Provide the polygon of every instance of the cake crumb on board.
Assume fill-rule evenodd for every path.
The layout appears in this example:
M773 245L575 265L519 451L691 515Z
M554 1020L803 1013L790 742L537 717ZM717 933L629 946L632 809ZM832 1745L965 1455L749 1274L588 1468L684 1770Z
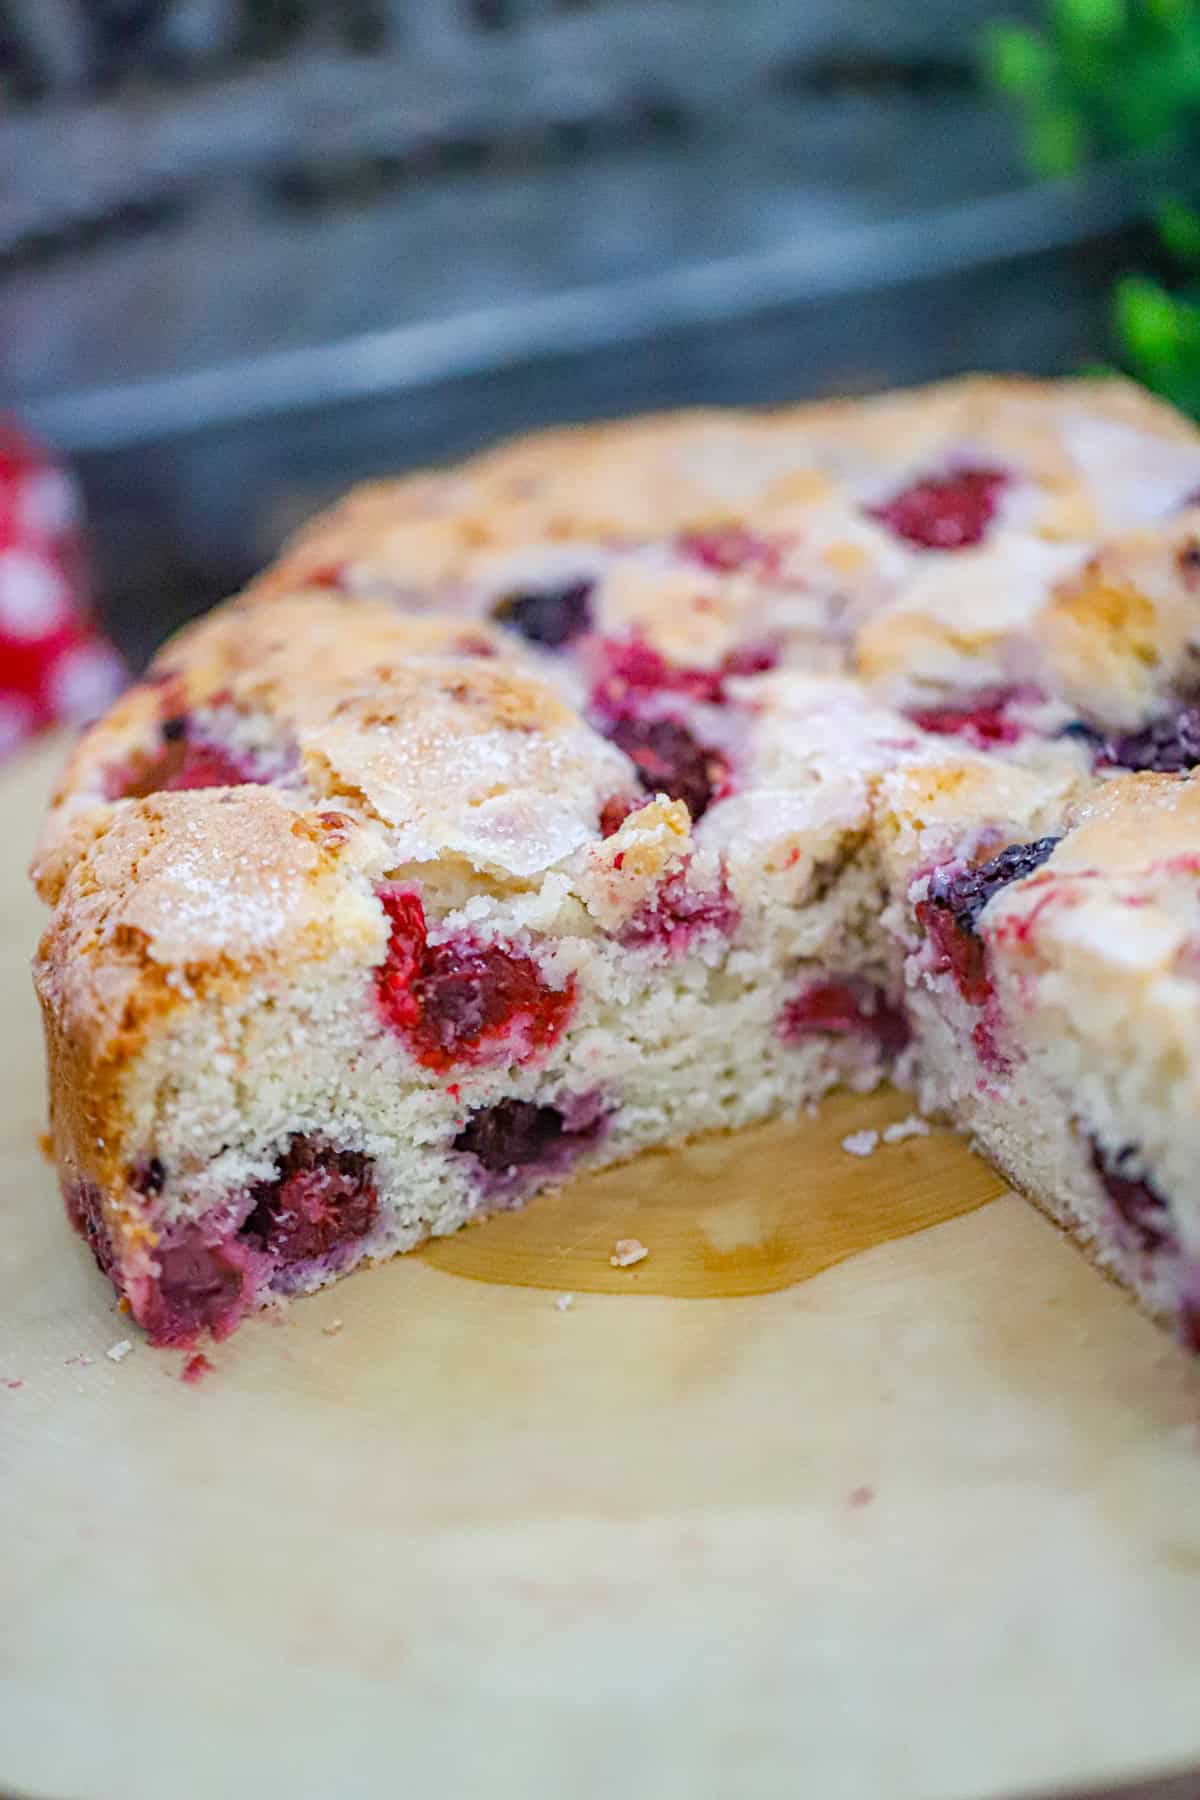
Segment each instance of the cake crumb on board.
M612 1266L618 1268L628 1268L646 1259L650 1253L648 1249L638 1238L621 1238L616 1241L614 1251L609 1260Z
M930 1127L927 1121L918 1115L912 1114L887 1126L882 1133L883 1142L887 1144L899 1143L912 1138L930 1135Z
M850 1134L842 1140L842 1149L852 1155L865 1158L873 1154L880 1142L880 1133L873 1129L865 1129Z

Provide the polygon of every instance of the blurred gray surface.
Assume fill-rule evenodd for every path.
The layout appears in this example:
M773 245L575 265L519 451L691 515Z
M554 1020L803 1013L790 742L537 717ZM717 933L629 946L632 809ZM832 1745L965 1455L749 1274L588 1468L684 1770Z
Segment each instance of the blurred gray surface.
M291 34L251 51L246 24L273 10L252 0L147 0L115 11L138 28L106 46L80 22L105 10L82 0L1 0L34 88L0 120L0 399L77 457L92 509L103 593L116 634L138 656L173 622L243 579L301 514L362 475L448 456L537 423L705 401L772 402L985 366L1069 370L1104 347L1103 294L1139 196L1128 171L1041 191L1026 183L1005 115L980 99L970 60L990 0L931 0L907 9L873 0L358 0L343 7L296 0ZM369 54L349 49L350 22L376 21Z
M687 403L775 404L812 394L857 391L978 367L1053 373L1078 369L1104 341L1107 279L1120 241L1105 235L920 279L880 284L626 337L606 345L500 360L492 367L403 386L381 380L375 395L226 421L201 430L165 432L150 442L88 453L79 461L92 508L95 542L113 629L135 659L145 655L167 628L233 588L272 553L284 531L357 478L460 455L495 438L557 419L583 419Z
M242 412L263 404L270 382L243 379L255 360L384 332L542 307L549 341L562 337L560 296L611 291L611 311L669 324L688 309L655 291L717 284L725 312L765 281L776 300L840 281L851 233L1001 192L1022 180L1005 117L980 103L971 68L976 39L992 0L930 0L905 8L880 0L365 0L343 5L245 0L0 0L9 42L37 89L0 116L0 397L38 412L67 444L113 442L178 424L201 390L183 389L177 418L164 415L161 391L140 425L127 397L109 407L109 390L221 369ZM353 20L376 22L370 54L346 47ZM535 352L537 323L508 332L514 352ZM268 20L295 16L262 53L251 53Z
M763 103L764 86L783 72L857 63L881 67L969 61L987 0L928 0L906 8L869 0L698 0L593 0L588 6L510 5L508 29L480 30L460 0L414 0L370 55L350 53L322 32L309 33L273 59L193 56L188 80L143 82L94 97L70 80L0 121L0 247L158 195L184 194L214 177L261 173L306 160L321 164L374 154L402 160L446 142L521 143L555 127L583 128L633 115L639 100L664 99L691 118ZM28 17L39 17L44 0L24 0ZM180 8L158 8L166 20Z

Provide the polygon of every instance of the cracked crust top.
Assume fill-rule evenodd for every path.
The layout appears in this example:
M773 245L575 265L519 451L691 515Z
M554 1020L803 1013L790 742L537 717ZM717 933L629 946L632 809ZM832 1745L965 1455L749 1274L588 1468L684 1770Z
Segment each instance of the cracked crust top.
M164 733L175 719L199 720L246 762L250 780L267 781L294 804L335 807L379 831L381 861L389 865L453 855L502 875L526 876L548 866L594 834L604 802L637 786L624 756L581 721L545 681L497 654L496 633L460 621L409 617L382 603L309 592L262 605L232 604L187 630L163 650L148 674L77 747L56 795L32 863L39 890L53 903L74 860L140 783L164 767ZM179 795L182 817L193 799Z
M69 1031L101 1046L118 1047L124 1034L136 1029L152 992L163 1010L210 980L288 953L319 958L355 945L366 960L380 952L384 935L381 914L365 882L354 882L355 851L319 814L299 812L269 786L157 795L117 806L72 869L39 951L38 984L41 997Z

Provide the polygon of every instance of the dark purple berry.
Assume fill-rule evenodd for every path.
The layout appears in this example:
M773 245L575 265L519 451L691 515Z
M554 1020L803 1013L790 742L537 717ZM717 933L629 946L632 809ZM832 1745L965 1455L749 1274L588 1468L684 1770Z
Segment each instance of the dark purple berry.
M235 1328L252 1300L256 1281L254 1247L235 1238L210 1243L200 1225L187 1225L169 1245L160 1245L156 1252L158 1274L143 1293L133 1295L133 1312L155 1346L190 1347L200 1333L208 1329L219 1340Z
M132 1184L139 1193L148 1198L156 1198L162 1193L166 1180L166 1169L160 1158L153 1156L147 1163L139 1165L134 1171L132 1177Z
M1060 839L1048 836L1030 844L1009 846L987 862L977 866L936 870L931 878L927 898L918 904L917 916L941 956L943 966L952 972L961 993L970 1005L984 1005L992 992L985 965L984 945L977 932L978 918L992 897L1013 882L1032 873L1048 859Z
M606 734L632 760L647 793L663 792L687 805L693 821L699 820L727 780L728 766L722 753L701 743L685 725L672 719L645 720L628 716L617 718Z
M1178 551L1176 558L1176 564L1184 585L1193 590L1200 582L1200 542L1193 540Z
M973 931L980 913L994 895L1013 882L1030 874L1046 862L1060 839L1054 836L1048 836L1030 843L1011 845L983 864L949 871L937 870L930 881L929 903L952 911L959 928Z
M590 599L594 586L592 580L580 580L558 589L513 593L496 602L492 614L494 619L518 632L527 639L553 649L560 648L591 629Z
M272 1180L258 1184L252 1192L253 1206L240 1232L242 1238L286 1264L310 1260L365 1235L379 1211L371 1158L358 1151L339 1151L310 1137L293 1138Z
M1155 720L1141 731L1109 739L1103 751L1108 761L1128 770L1175 773L1188 770L1200 764L1200 707L1193 706Z
M473 1155L489 1172L501 1174L512 1168L542 1161L562 1143L565 1135L563 1114L557 1107L512 1099L507 1099L474 1113L452 1144L455 1150Z
M1147 1178L1137 1172L1135 1146L1129 1145L1114 1153L1105 1153L1094 1138L1090 1143L1090 1154L1093 1167L1120 1216L1133 1231L1142 1250L1154 1251L1168 1240L1167 1203Z

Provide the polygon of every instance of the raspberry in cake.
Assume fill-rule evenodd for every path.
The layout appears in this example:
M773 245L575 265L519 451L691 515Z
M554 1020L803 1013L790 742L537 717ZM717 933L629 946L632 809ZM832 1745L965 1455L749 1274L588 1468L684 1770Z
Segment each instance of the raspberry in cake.
M947 473L920 479L869 511L892 533L919 548L945 552L961 550L982 543L996 513L999 498L1009 478L1003 469L969 465Z

